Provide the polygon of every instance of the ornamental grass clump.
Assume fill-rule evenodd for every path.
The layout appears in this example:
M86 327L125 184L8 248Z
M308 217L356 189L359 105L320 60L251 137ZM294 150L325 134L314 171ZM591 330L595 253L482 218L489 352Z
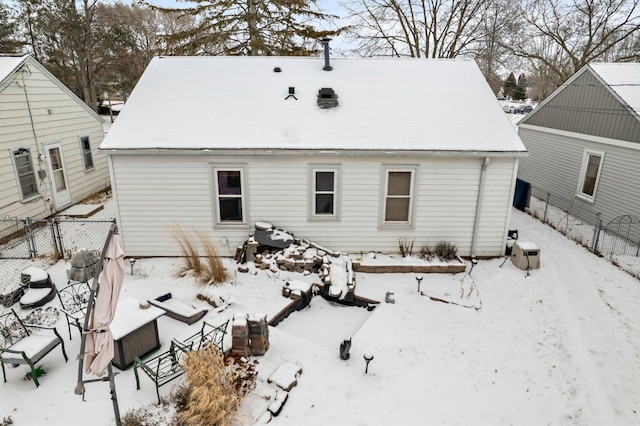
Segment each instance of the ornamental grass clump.
M194 425L209 425L226 426L232 424L236 419L236 414L244 395L255 387L255 371L252 364L238 364L234 358L230 357L225 359L216 346L210 345L201 350L187 353L183 359L183 364L188 386L181 388L180 392L182 401L177 416L178 424L183 426Z
M205 254L203 259L194 243L192 238L182 229L176 226L171 232L173 238L177 241L180 246L184 261L184 263L178 272L178 276L183 277L191 275L195 277L200 284L220 283L225 281L227 277L227 272L218 253L217 249L205 232L201 231L194 231L195 236L199 241L199 245L203 247Z

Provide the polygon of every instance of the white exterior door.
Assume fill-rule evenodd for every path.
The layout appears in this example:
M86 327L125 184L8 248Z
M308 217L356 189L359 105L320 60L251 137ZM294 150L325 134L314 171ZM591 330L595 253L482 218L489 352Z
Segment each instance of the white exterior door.
M50 178L52 194L52 200L56 209L59 210L71 203L71 197L68 185L64 164L61 145L59 144L46 145L48 171Z

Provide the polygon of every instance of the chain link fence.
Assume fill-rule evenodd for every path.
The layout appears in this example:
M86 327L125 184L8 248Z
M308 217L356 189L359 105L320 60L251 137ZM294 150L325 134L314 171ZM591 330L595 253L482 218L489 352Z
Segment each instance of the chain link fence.
M554 228L563 234L579 243L595 254L603 257L623 270L640 279L640 219L631 215L620 216L605 224L602 221L600 213L592 210L578 200L561 197L532 186L527 210L529 214Z
M20 275L24 269L33 266L46 270L60 259L70 259L77 250L85 250L101 252L105 241L115 220L95 220L51 218L47 220L13 219L0 219L0 305L2 300L11 297L12 292L19 289Z

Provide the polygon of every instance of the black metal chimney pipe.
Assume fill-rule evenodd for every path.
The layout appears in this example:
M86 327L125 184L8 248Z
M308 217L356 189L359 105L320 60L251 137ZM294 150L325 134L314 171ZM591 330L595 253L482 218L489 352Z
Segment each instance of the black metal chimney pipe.
M324 52L325 64L323 68L323 70L327 71L331 71L332 67L330 66L329 53L329 43L331 39L326 37L321 40L323 44L324 48Z

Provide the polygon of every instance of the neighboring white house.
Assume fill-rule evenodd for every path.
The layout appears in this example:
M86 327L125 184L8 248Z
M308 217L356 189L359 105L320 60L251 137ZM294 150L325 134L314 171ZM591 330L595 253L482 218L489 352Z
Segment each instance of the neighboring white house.
M540 190L572 201L574 210L585 209L601 214L604 224L623 215L640 216L640 63L592 63L582 68L542 103L518 123L519 133L531 156L521 162L519 177Z
M326 59L291 57L157 57L152 60L99 149L109 155L113 189L118 209L118 223L129 256L178 256L181 250L170 234L177 225L188 233L199 231L206 233L224 255L232 255L253 230L256 221L265 221L333 250L355 253L371 251L398 252L399 238L415 241L414 252L428 244L431 248L442 239L457 245L462 256L496 256L503 255L519 158L527 152L474 62L455 60L369 59Z
M33 58L28 56L0 56L0 218L27 218L38 219L48 216L110 186L107 158L98 149L104 135L101 118Z

